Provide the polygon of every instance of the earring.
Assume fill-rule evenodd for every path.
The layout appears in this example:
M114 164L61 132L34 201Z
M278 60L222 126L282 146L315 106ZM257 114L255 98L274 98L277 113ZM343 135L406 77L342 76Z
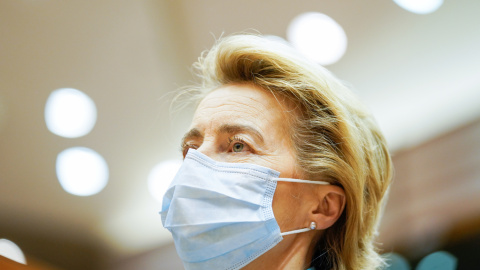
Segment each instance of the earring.
M310 227L311 230L315 230L316 228L316 223L315 222L311 222Z

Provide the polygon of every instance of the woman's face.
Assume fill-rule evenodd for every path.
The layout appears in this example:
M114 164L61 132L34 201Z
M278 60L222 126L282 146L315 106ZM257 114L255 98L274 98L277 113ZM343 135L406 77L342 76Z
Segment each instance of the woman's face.
M296 116L294 108L279 98L274 97L271 93L253 86L245 85L227 85L215 90L207 95L202 101L196 111L189 131L184 135L183 146L185 156L189 148L193 148L217 161L226 162L251 163L267 167L279 171L281 178L303 178L297 165L290 137L291 129L290 123L292 118ZM303 189L309 185L294 183L278 182L273 201L273 212L282 232L308 227L310 223L306 216L299 213L309 211L299 198L305 199ZM271 253L281 249L283 245L287 245L289 241L286 237L281 243L267 253Z
M201 102L195 113L190 129L184 137L183 144L184 156L189 148L194 148L213 159L219 161L226 162L253 163L274 169L281 172L281 177L295 178L296 166L293 148L290 138L290 128L289 121L293 112L289 113L282 101L278 100L269 92L249 85L228 85L215 90L206 96Z

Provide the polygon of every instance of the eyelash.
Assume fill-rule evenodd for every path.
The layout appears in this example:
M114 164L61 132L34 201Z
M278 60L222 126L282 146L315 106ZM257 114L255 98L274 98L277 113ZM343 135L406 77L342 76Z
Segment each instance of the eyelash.
M180 150L185 158L186 154L186 153L190 148L197 149L198 147L198 146L187 143L183 143L180 148Z
M237 135L228 138L228 145L229 149L230 147L234 141L237 142L239 142L243 144L249 149L251 149L249 145L245 142L245 140ZM183 143L181 146L180 151L184 154L182 155L186 156L186 152L191 148L196 149L198 148L198 146L191 144L187 143Z
M228 138L228 142L229 146L233 141L236 141L246 144L245 140L240 137L239 137L236 135L230 138Z
M244 150L240 152L253 152L253 150L247 142L242 138L236 135L228 139L228 148L229 150L232 146L233 148L232 142L238 143L242 143L245 149L241 149ZM238 152L236 153L241 153L239 152Z

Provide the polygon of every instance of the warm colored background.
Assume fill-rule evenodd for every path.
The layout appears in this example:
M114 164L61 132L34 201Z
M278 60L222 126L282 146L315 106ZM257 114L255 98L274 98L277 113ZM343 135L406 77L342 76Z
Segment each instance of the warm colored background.
M311 11L323 12L336 20L344 28L349 40L347 52L339 62L328 67L339 77L353 85L357 93L371 107L390 143L396 167L396 179L381 229L381 241L386 251L398 251L415 261L431 251L443 248L462 254L479 247L480 189L480 15L480 0L447 1L437 12L426 15L417 15L403 10L392 1L378 0L303 1L141 0L115 1L111 0L66 1L62 0L1 0L0 5L0 237L15 241L25 253L28 262L40 261L61 269L176 269L180 265L168 233L162 227L158 212L160 206L147 191L147 177L151 169L160 161L179 157L178 149L180 138L190 120L191 110L174 113L167 111L172 91L192 80L189 68L201 51L210 47L217 36L251 29L284 37L289 21L302 12ZM45 102L51 91L63 87L72 87L83 91L96 102L99 120L91 133L78 139L64 139L47 131L43 117ZM88 146L103 155L110 168L109 185L100 193L90 197L76 197L63 191L55 176L55 159L59 152L71 146Z

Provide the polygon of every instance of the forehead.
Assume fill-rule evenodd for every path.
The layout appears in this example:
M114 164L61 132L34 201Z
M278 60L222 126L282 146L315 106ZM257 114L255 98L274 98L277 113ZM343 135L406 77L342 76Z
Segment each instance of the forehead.
M203 129L224 124L236 123L249 125L253 126L267 133L268 127L277 131L281 129L287 129L289 121L285 121L289 113L285 104L271 93L263 89L250 85L227 85L219 88L208 94L200 103L193 118L192 127Z

